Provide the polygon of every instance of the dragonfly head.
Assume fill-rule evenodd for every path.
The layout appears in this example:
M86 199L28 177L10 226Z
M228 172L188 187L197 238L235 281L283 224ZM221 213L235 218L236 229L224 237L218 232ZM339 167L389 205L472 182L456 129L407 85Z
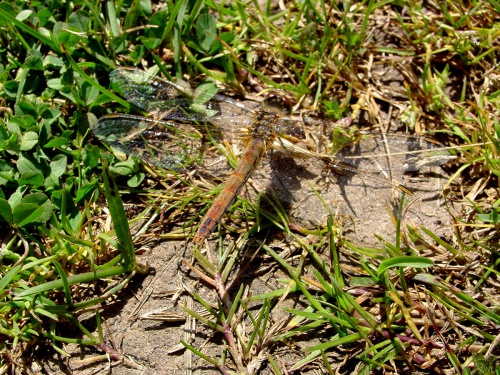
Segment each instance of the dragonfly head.
M292 111L292 104L289 98L280 95L275 93L271 93L262 101L261 106L262 110L279 115L283 116L287 116L291 115Z

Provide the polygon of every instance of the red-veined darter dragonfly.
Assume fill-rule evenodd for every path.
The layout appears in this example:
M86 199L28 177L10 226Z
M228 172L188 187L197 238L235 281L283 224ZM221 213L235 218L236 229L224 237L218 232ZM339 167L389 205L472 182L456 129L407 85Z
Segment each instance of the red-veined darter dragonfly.
M206 214L193 238L194 243L199 244L211 233L230 206L265 154L272 154L271 166L286 165L280 172L282 180L299 178L308 174L308 170L283 161L300 158L309 160L320 166L323 174L362 175L364 179L379 187L396 187L411 194L409 190L391 179L391 170L416 171L423 167L443 164L451 158L442 145L429 138L388 133L348 132L337 126L321 126L322 130L327 129L326 146L304 140L307 122L287 114L283 108L276 105L280 97L274 97L254 107L223 95L209 96L202 91L192 90L187 86L162 79L137 69L119 68L111 73L110 77L120 93L131 103L148 113L148 117L120 114L111 114L100 118L93 131L98 138L113 148L151 164L172 170L185 170L196 164L210 170L221 170L220 164L216 167L210 167L218 163L208 163L203 157L204 150L215 149L222 140L240 139L244 148L236 167ZM328 123L321 120L314 120L314 128Z

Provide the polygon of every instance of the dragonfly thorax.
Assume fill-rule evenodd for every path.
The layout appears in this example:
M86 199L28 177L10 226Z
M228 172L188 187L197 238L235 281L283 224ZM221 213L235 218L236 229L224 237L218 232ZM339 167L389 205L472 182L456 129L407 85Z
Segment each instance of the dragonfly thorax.
M276 135L274 128L274 124L279 119L279 115L275 113L263 111L259 111L256 117L249 130L250 137L255 138L259 138L268 141L272 140Z

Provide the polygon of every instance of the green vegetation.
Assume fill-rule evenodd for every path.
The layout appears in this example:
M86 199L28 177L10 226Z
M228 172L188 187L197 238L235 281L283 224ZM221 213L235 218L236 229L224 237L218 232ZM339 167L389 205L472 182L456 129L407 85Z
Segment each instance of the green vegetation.
M149 167L132 158L121 161L93 136L90 130L100 116L113 112L139 112L109 87L109 73L118 66L156 67L165 77L214 82L239 95L265 90L285 92L300 109L337 120L361 111L358 127L382 127L397 117L402 132L429 134L455 149L457 158L446 166L452 176L445 187L449 200L462 202L460 214L455 217L454 237L443 239L426 228L417 230L397 221L396 237L376 248L354 246L332 219L321 228L303 229L290 222L287 213L272 196L259 195L259 201L239 197L220 229L236 241L226 244L221 235L217 257L194 248L194 262L183 260L188 270L219 297L215 303L194 289L188 293L197 308L184 307L186 313L215 334L216 350L207 355L200 341L184 342L186 349L202 358L195 366L208 366L223 373L286 373L316 369L323 373L431 373L498 374L500 325L499 260L500 91L499 80L500 3L493 0L440 2L374 1L329 4L322 1L293 1L284 10L273 2L225 2L203 1L153 3L149 1L63 2L56 0L44 2L0 2L0 373L30 370L37 344L44 342L65 357L65 343L92 345L129 367L131 363L104 342L101 307L117 296L137 272L148 272L134 252L151 237L188 241L216 194L220 181L194 180L191 176ZM267 294L250 293L240 280L250 259L240 259L242 252L262 259L258 274L280 269L279 287ZM82 313L95 311L96 334L78 319ZM221 150L233 166L236 158L221 144ZM283 356L292 347L295 357ZM72 333L60 328L72 326Z

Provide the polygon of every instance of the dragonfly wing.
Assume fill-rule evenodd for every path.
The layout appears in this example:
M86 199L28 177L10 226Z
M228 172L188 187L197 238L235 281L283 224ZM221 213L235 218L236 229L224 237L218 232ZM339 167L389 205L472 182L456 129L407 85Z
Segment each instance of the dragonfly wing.
M309 225L324 225L327 215L331 214L340 220L345 230L352 231L348 238L356 238L356 242L366 245L375 245L377 241L373 235L378 234L386 238L394 235L394 224L390 216L397 216L399 200L402 192L407 193L405 199L408 203L418 197L421 204L412 206L418 207L419 222L433 228L447 221L446 211L439 208L439 174L426 172L432 165L439 165L452 158L444 148L434 141L417 137L408 137L390 134L386 135L365 133L363 138L343 147L334 154L316 153L306 149L301 151L297 146L281 143L281 152L274 151L268 166L263 163L263 168L271 171L267 181L271 192L277 195L280 201L288 204L290 216L294 218L294 222ZM255 177L260 182L264 180L265 172L258 172ZM390 152L385 158L380 155L386 149L388 143ZM420 169L420 174L416 173Z
M444 146L438 142L432 139L424 137L387 133L378 133L360 132L354 141L345 145L334 155L337 159L355 166L364 165L371 165L370 169L375 172L382 170L389 171L413 172L428 167L443 165L454 158Z
M111 114L100 118L92 130L96 137L108 145L116 152L135 157L145 162L168 170L183 171L191 168L195 163L199 170L200 174L210 179L223 178L229 174L230 170L226 158L221 155L212 141L217 140L218 134L211 132L209 128L199 129L190 125L151 119L139 116L116 114Z
M187 122L210 122L219 126L223 129L229 131L236 127L249 126L253 119L254 110L243 103L222 95L209 96L202 93L195 94L188 86L179 84L159 78L137 69L120 68L110 73L110 78L118 90L127 100L143 110L148 112L150 117L157 119L172 120Z
M429 170L429 167L442 165L454 158L440 143L428 138L388 133L377 133L357 132L350 141L345 143L340 147L333 145L326 153L319 153L305 152L306 156L310 159L309 163L323 165L323 175L331 175L344 180L352 180L351 184L376 189L394 187L411 195L412 186L405 187L408 176L421 170ZM315 168L308 167L309 172ZM294 153L301 153L294 150Z
M94 134L103 142L125 154L136 157L150 164L171 170L181 170L187 168L201 157L201 135L193 130L186 129L181 126L164 121L160 121L132 115L108 115L99 119L93 130Z

